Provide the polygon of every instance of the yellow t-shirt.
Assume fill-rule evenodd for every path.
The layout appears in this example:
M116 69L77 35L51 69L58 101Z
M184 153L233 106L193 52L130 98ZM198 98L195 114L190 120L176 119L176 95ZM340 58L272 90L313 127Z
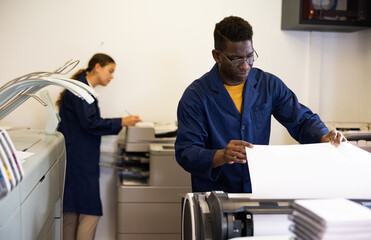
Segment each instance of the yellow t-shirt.
M229 93L236 106L236 107L240 114L241 114L242 110L243 95L243 91L245 83L245 82L239 85L233 86L229 86L224 84L225 87Z

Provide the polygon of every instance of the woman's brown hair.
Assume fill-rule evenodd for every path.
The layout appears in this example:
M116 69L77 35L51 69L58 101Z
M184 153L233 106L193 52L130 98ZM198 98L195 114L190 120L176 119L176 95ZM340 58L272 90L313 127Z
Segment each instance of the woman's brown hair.
M87 75L86 74L92 71L97 63L102 67L115 62L111 57L105 54L101 53L98 53L94 55L93 56L90 60L86 69L81 69L74 74L72 75L71 79L73 79L77 80L83 74ZM60 94L60 95L56 103L57 106L60 107L60 104L63 96L66 90L65 88Z

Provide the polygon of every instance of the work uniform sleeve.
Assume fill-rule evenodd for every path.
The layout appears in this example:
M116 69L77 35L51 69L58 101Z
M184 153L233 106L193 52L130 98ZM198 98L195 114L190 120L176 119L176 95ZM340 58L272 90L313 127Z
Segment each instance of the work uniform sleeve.
M179 165L192 174L202 178L214 180L218 177L221 168L213 169L212 168L213 159L216 149L206 149L205 145L208 138L208 127L205 115L205 106L202 99L198 96L196 92L190 88L185 91L179 103L177 112L178 120L178 135L175 143L176 159Z
M314 113L308 108L300 103L295 95L282 81L275 77L271 82L271 89L274 89L273 100L272 102L273 106L273 115L282 125L286 127L291 136L300 143L304 144L309 143L319 143L322 136L329 132L327 128L318 115Z
M105 119L101 118L97 102L94 102L90 104L69 92L67 93L70 99L70 103L73 105L78 123L82 129L90 134L100 136L113 134L117 134L122 128L121 123L121 118L109 118Z

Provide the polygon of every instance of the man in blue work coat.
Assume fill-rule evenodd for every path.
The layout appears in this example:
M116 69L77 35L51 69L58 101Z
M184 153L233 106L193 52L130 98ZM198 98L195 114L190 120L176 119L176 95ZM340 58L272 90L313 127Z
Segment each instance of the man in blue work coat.
M301 143L309 143L330 142L336 146L346 140L342 134L335 130L329 131L318 115L300 103L294 93L277 77L252 66L258 56L253 47L252 37L253 33L251 25L240 17L230 16L215 25L214 36L215 49L211 52L216 63L212 69L190 85L185 91L178 105L178 134L175 144L177 162L187 171L191 173L192 179L192 191L197 192L219 190L231 193L252 193L248 164L246 160L245 147L253 147L253 144L265 145L269 144L271 121L272 114L287 129L292 137Z

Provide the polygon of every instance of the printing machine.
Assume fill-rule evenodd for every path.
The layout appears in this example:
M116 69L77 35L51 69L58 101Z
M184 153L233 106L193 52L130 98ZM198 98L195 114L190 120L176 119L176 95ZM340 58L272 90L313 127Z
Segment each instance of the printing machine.
M63 135L57 132L53 134L48 134L43 130L19 129L8 131L17 151L25 153L32 153L32 155L26 158L22 164L24 171L24 178L13 190L0 200L0 239L61 239L62 219L62 201L64 181L66 155Z
M11 188L5 189L1 186L0 205L0 239L43 239L50 240L63 238L63 221L62 208L66 158L64 138L62 134L55 131L59 120L46 91L40 93L41 98L34 94L48 85L56 85L67 89L91 104L97 95L92 88L75 80L60 77L54 75L66 74L76 66L79 61L70 61L53 72L37 72L24 75L11 81L0 87L0 121L29 98L33 97L45 107L49 115L49 122L45 129L40 130L24 128L12 128L0 130L9 133L9 145L14 147L12 154L6 154L0 153L0 165L15 158L19 168L7 168L8 174L0 174L4 177L8 177L11 182L13 178L11 172L15 173L17 169L22 175ZM2 153L4 146L3 140L0 147Z
M227 193L219 191L194 193L187 193L183 202L182 217L182 240L193 240L256 239L271 239L284 240L293 239L293 233L289 231L293 223L290 218L293 209L292 204L296 199L342 198L349 199L371 209L371 177L369 173L371 166L371 154L349 143L343 143L337 148L328 143L285 146L263 146L255 145L253 149L246 150L249 167L253 193ZM339 209L339 215L341 215L342 209Z
M284 200L250 199L251 194L229 194L219 191L215 191L204 193L191 193L187 194L183 205L182 222L182 228L183 240L197 239L202 240L210 239L217 240L227 239L244 236L260 236L263 229L273 228L275 230L268 230L274 234L287 236L290 234L289 229L290 222L288 216L292 211L290 207L292 200Z
M137 123L136 126L129 126L123 129L118 136L125 136L118 139L118 153L119 157L118 162L118 167L122 169L119 171L120 181L123 185L145 185L149 184L150 164L150 144L159 144L164 146L164 148L169 148L170 143L170 150L174 150L173 147L177 131L176 125L167 123L161 123L147 122L145 123Z
M119 143L123 149L127 152L149 152L149 144L154 143L174 143L177 132L177 125L170 123L146 122L141 122L133 126L127 126L125 134L125 138L120 141Z
M165 124L155 123L153 124L139 124L138 126L126 128L125 138L118 141L119 156L118 161L118 167L122 169L117 171L119 182L117 189L118 204L117 231L117 239L145 240L149 239L154 240L172 240L181 238L181 219L182 197L191 190L190 174L184 171L177 163L175 159L174 143L176 134L176 127L172 124Z
M182 215L182 240L219 240L239 238L248 240L255 236L264 237L273 237L277 239L285 240L292 239L292 233L288 230L292 224L289 217L293 210L292 207L293 199L255 199L252 194L230 194L220 191L212 191L214 192L192 193L188 193L185 197L183 204ZM354 201L371 209L371 199L354 199Z

